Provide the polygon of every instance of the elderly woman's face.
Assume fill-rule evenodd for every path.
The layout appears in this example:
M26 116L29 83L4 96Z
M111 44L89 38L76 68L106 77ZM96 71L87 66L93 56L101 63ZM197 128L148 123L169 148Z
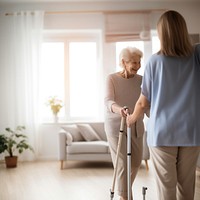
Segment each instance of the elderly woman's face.
M132 55L134 56L130 57L130 60L126 61L124 61L125 67L125 69L130 77L130 75L135 75L140 68L141 66L141 57L138 55Z

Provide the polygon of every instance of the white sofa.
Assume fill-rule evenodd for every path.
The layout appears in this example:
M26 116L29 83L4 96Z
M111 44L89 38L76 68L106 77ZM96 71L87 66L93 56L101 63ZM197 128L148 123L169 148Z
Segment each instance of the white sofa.
M111 162L111 157L109 147L104 129L104 123L102 122L92 122L88 123L77 123L62 125L60 130L59 133L59 159L61 163L61 169L63 169L64 165L64 161L70 160L89 161L106 161ZM146 134L144 134L143 160L145 160L146 168L148 170L149 150L146 141Z

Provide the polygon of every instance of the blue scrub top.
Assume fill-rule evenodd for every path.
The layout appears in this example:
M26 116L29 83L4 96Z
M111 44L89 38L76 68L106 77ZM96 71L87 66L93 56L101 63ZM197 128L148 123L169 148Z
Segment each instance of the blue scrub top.
M194 52L192 56L184 58L180 58L160 55L156 54L152 55L146 66L142 84L142 93L149 101L151 106L150 111L150 116L147 127L147 140L149 146L200 146L200 44L195 46Z

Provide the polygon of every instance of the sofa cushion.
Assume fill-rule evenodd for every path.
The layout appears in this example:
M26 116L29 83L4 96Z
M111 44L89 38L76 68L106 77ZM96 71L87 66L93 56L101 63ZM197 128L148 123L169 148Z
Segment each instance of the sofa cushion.
M108 153L109 151L108 143L104 141L92 141L88 142L73 142L71 146L67 146L67 153L70 154L80 154L95 153L93 154L98 153Z
M77 126L79 129L81 133L81 134L86 141L94 141L101 140L101 139L93 128L88 124L77 124Z
M67 138L66 143L67 145L71 145L73 141L72 135L68 132L65 133Z
M68 132L67 132L63 129L62 129L58 132L64 134L66 138L66 143L67 145L71 145L73 141L72 135Z
M79 130L76 124L71 124L73 125L68 125L62 126L62 127L65 131L70 133L72 135L73 141L84 141L85 140Z

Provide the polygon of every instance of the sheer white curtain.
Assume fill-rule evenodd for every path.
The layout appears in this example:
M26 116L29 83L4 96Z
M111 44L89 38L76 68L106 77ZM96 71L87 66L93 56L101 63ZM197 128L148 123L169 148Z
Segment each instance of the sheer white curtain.
M0 19L0 91L0 131L2 132L7 127L15 128L18 125L22 125L26 126L26 130L29 140L35 151L34 154L28 151L24 152L19 159L24 160L34 160L37 156L38 143L37 138L38 118L39 120L38 111L38 93L40 57L40 48L42 40L43 21L44 13L43 11L25 11L19 12L8 15L1 14Z

